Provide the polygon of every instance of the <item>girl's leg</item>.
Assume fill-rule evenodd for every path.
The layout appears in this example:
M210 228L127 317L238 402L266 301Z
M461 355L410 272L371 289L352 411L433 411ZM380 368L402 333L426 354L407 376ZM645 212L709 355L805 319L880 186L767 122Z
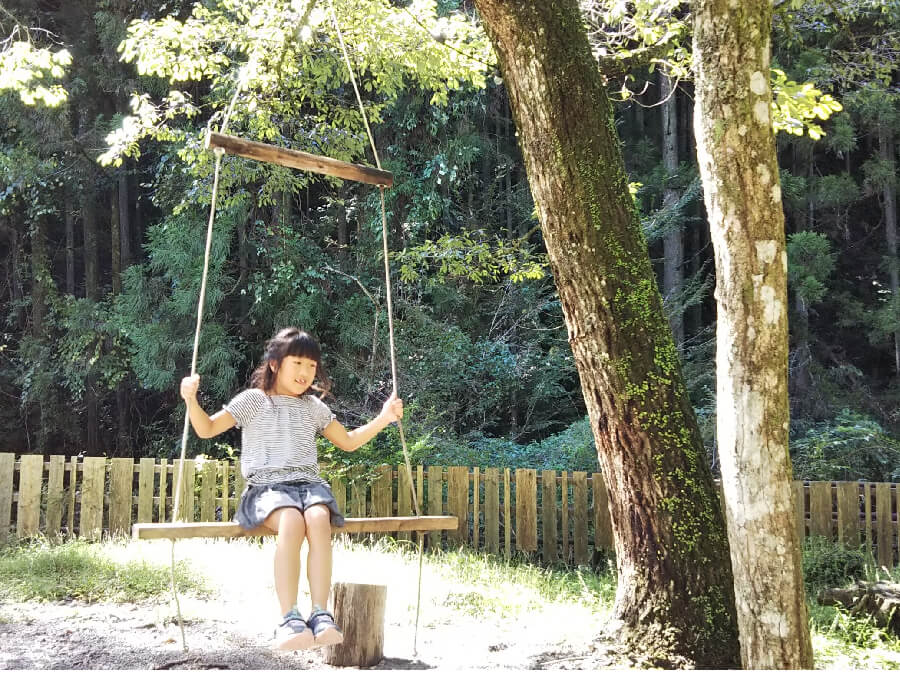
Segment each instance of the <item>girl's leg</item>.
M326 609L331 586L332 561L330 511L327 506L319 504L307 509L303 514L305 521L306 533L309 549L307 563L307 570L312 606L321 609Z
M306 534L306 523L303 515L297 508L283 507L272 512L263 523L278 534L274 559L274 576L276 593L282 614L286 614L297 602L300 567L300 550L303 538Z

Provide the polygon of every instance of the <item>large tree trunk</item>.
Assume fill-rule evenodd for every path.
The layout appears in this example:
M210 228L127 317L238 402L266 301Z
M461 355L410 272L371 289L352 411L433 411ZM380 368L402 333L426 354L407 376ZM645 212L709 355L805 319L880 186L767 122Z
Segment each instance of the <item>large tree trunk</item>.
M685 390L678 357L628 186L611 108L597 65L591 54L576 1L525 4L516 0L475 0L497 53L508 91L529 178L559 294L609 496L619 578L613 625L632 651L673 665L688 660L704 666L721 667L737 664L738 650L732 587L724 524L696 421Z
M74 206L67 190L64 202L64 215L66 246L66 294L75 296L75 221Z
M678 121L676 92L673 81L664 73L660 72L660 94L664 101L661 108L662 130L662 157L667 179L667 184L663 191L663 208L672 208L677 204L679 197L678 191L668 184L677 172L679 164L678 147ZM664 253L663 293L667 298L671 295L677 296L683 285L683 268L684 250L681 225L667 234L663 241ZM681 353L684 338L684 322L683 311L671 313L669 319L676 345Z
M813 663L801 569L800 542L796 534L790 460L788 455L787 334L787 259L778 169L770 115L769 61L772 6L768 0L748 0L739 4L724 0L699 0L694 4L695 124L699 162L714 247L717 276L717 429L744 668L760 669L812 669Z

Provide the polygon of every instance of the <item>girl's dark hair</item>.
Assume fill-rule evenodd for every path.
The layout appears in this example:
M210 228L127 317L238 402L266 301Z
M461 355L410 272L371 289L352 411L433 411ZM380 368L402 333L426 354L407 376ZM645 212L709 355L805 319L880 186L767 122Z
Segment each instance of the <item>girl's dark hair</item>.
M306 358L316 361L316 381L309 387L324 396L329 393L331 384L321 360L321 349L318 343L312 336L296 327L289 327L281 330L272 338L267 341L261 362L251 375L250 380L250 387L259 388L268 393L274 388L278 372L283 358L290 356Z

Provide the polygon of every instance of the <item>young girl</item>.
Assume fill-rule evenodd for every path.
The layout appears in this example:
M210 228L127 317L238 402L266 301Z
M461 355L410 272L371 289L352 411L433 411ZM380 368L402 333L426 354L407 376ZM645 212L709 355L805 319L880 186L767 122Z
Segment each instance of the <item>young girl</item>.
M327 482L319 476L315 438L319 433L343 451L353 451L376 436L382 429L403 417L403 402L392 394L375 420L349 432L337 421L326 404L310 391L327 392L329 383L321 363L321 350L314 338L296 328L285 328L267 342L265 354L250 379L251 388L242 391L211 417L196 402L200 376L186 377L181 382L181 395L186 402L191 423L198 436L208 439L236 426L242 429L241 469L247 483L235 519L246 530L268 530L277 534L274 568L275 589L283 617L276 631L278 649L292 650L338 644L344 639L331 613L326 610L331 583L331 526L341 526L345 522ZM312 608L306 621L297 609L301 543L304 537L308 540L307 572Z

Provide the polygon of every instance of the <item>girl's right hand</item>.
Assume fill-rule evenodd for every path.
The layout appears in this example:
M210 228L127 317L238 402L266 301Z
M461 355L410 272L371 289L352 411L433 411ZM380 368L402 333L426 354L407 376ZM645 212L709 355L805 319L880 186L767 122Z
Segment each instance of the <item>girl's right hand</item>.
M200 377L198 373L194 375L183 378L181 382L180 393L182 398L187 402L195 400L198 393Z

